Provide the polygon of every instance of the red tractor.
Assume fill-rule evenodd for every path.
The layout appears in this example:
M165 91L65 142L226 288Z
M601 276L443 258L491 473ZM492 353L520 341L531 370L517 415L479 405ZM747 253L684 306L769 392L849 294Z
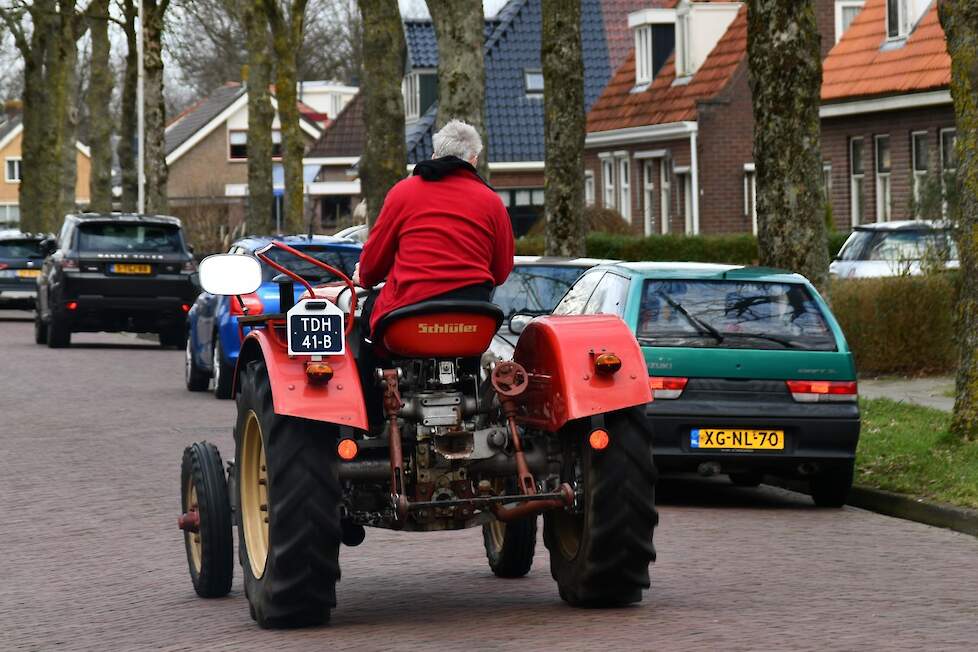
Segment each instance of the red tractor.
M655 554L652 538L657 519L654 503L655 470L644 406L651 399L645 362L632 333L617 316L540 317L522 332L512 362L485 353L503 317L492 303L430 301L399 309L381 319L370 345L352 335L360 290L342 273L277 241L275 245L345 280L317 288L257 251L258 258L280 271L282 313L245 316L239 320L246 334L236 369L235 459L225 474L219 452L211 443L197 443L185 449L182 470L183 530L192 580L200 597L226 596L232 579L232 522L237 524L240 562L252 617L264 628L323 624L334 606L340 544L359 545L367 526L409 531L439 531L481 526L490 569L499 577L519 577L529 572L535 547L538 514L544 515L544 538L561 598L576 606L611 606L641 601ZM199 267L203 287L217 294L248 294L260 281L259 261L239 254L208 257ZM357 365L358 347L369 345L381 362L370 386L363 387ZM364 396L371 391L382 401L382 413L369 419ZM292 281L307 287L299 302L293 302Z

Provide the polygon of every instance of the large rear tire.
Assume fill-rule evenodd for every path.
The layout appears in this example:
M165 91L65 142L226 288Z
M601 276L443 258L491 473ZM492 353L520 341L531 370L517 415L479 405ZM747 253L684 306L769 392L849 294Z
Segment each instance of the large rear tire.
M650 586L649 564L655 560L653 532L659 518L654 505L654 490L657 474L652 457L651 432L645 414L644 405L574 422L559 434L565 438L563 480L577 483L582 494L580 513L557 510L544 514L544 540L550 553L552 575L557 582L561 598L573 606L588 607L616 606L642 601L642 591ZM610 445L600 452L592 450L586 439L595 427L603 427L610 435Z
M497 577L508 578L523 577L530 571L534 556L537 534L537 520L535 516L526 519L505 523L495 520L483 525L484 544L490 568Z
M187 447L184 452L181 471L182 505L184 513L196 512L199 518L198 532L184 532L189 570L195 590L200 597L211 598L226 596L231 588L233 573L233 553L231 511L221 456L216 446L207 442L199 442Z
M235 439L236 444L235 483L238 492L239 554L243 570L245 591L257 622L262 628L281 628L319 625L329 620L330 609L336 605L335 585L340 576L338 557L341 538L340 511L341 494L335 450L337 432L334 427L318 422L278 415L273 412L271 390L264 361L256 360L248 363L242 374Z

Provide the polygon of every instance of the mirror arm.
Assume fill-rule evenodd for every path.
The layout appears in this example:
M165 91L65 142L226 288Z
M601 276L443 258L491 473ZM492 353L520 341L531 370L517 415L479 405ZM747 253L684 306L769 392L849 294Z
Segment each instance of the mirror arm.
M247 317L249 314L249 310L247 306L243 300L241 294L235 294L235 298L238 302L243 314Z

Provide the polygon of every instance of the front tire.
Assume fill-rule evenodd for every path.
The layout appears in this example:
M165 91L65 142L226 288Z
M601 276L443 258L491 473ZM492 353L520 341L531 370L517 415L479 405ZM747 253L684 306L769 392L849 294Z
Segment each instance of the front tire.
M840 508L845 505L853 483L854 469L854 463L850 462L839 467L827 469L812 478L810 482L810 488L813 501L817 507L834 508Z
M341 538L340 507L341 495L335 451L337 429L324 423L278 415L273 412L271 390L264 361L256 360L248 363L242 374L235 437L236 446L235 483L238 492L239 556L243 570L245 591L255 619L263 629L320 625L329 620L330 609L336 605L335 586L340 576L338 557Z
M233 553L231 511L223 465L217 446L207 442L199 442L187 447L184 452L181 471L182 505L184 513L196 512L199 518L198 533L185 531L184 536L190 574L196 593L203 598L223 597L230 592L233 575Z
M534 555L537 535L537 520L535 516L526 519L505 523L495 520L483 525L484 544L490 568L497 577L508 578L524 577L531 569Z
M580 513L557 510L544 514L544 540L550 553L552 575L557 582L561 598L573 606L588 607L616 606L642 601L642 591L650 586L649 564L656 559L652 533L659 519L654 504L654 490L657 474L652 458L651 433L645 414L644 405L569 424L559 435L565 438L563 480L577 483L582 492ZM593 451L587 443L588 434L596 427L603 427L610 435L610 445L602 451Z

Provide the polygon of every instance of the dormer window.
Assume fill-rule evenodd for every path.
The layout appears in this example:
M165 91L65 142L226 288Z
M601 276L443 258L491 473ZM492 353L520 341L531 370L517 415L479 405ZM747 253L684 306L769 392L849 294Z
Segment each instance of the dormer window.
M652 66L653 62L652 51L652 35L651 26L646 25L640 27L635 30L635 39L636 85L649 84L652 80Z
M405 120L415 120L419 118L420 114L420 92L419 75L416 73L410 73L404 79L402 89L404 97L405 115Z
M673 51L675 42L675 10L656 8L642 10L629 14L628 21L629 27L634 30L635 50L635 87L643 90L651 83Z
M690 12L687 4L685 12L677 15L676 24L676 77L684 77L692 74L691 53Z
M865 0L836 0L835 7L835 41L838 42L858 15L864 6Z

